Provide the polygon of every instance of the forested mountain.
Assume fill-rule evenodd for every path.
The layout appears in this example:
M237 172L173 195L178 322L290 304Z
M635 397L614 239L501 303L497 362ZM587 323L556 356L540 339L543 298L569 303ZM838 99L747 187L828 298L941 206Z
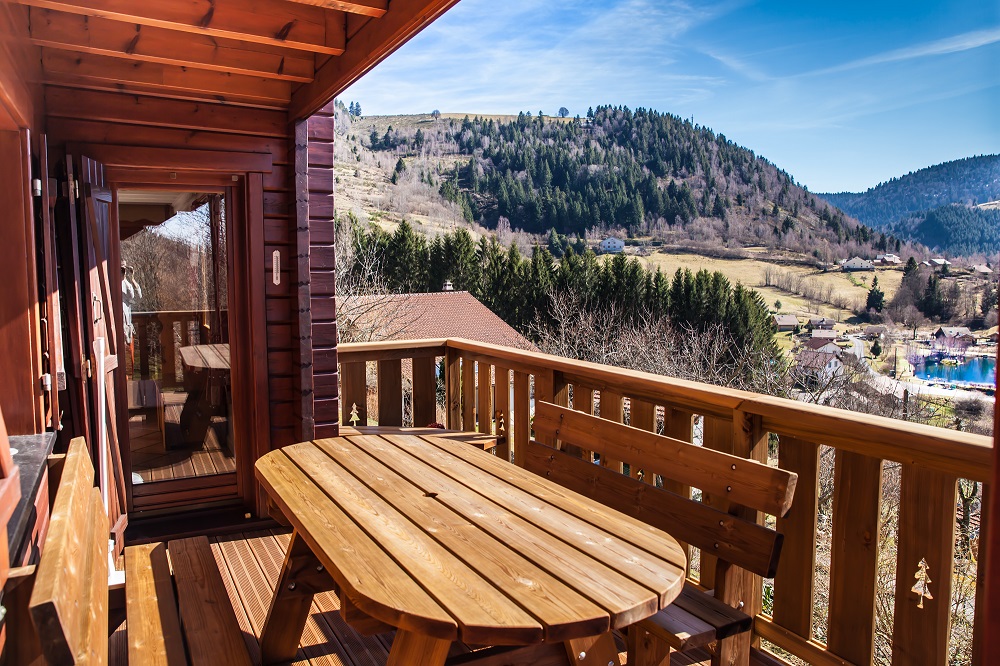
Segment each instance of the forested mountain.
M1000 155L981 155L931 166L888 181L861 193L832 193L819 195L848 214L877 229L885 229L891 224L916 213L920 213L949 204L976 204L1000 199Z
M953 256L992 255L1000 252L1000 209L952 204L915 214L891 224L888 228L895 234L915 240L931 248Z
M511 119L428 117L424 120L387 126L377 118L355 119L345 133L361 139L353 157L358 161L375 158L396 185L423 183L454 204L466 219L491 229L502 225L536 234L552 229L566 235L604 234L615 229L672 243L708 248L763 246L811 255L818 261L829 262L855 254L869 256L881 250L920 255L924 252L857 223L795 183L791 176L763 158L704 127L678 117L651 110L604 106L591 110L586 118L558 119L523 113Z

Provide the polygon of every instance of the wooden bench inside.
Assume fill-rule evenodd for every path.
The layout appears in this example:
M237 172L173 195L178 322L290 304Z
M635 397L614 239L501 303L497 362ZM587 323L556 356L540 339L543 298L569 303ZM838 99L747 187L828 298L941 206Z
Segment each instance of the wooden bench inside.
M196 537L161 543L130 546L125 549L126 570L126 603L130 664L251 664L250 658L244 638L207 538Z
M594 451L603 459L628 462L634 470L641 468L650 482L659 475L671 489L694 487L706 494L725 499L731 508L743 507L784 517L790 507L798 475L784 470L540 401L536 405L534 434L575 450ZM775 574L783 535L733 511L724 510L593 463L564 451L532 441L527 450L527 468L561 485L597 500L641 522L668 531L677 539L716 557L716 589L731 565L768 579ZM743 653L748 653L753 618L689 582L680 596L664 610L631 628L629 664L636 663L636 651L669 655L669 650L684 651L735 637L745 642ZM660 663L652 659L639 663Z

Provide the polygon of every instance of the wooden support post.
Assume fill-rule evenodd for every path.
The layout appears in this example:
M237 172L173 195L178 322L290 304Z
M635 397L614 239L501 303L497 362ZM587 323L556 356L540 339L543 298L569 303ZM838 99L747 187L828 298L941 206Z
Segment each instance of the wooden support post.
M691 443L693 434L693 413L669 407L665 407L664 414L664 435ZM691 487L687 485L662 477L662 487L689 500L691 496ZM691 549L687 543L678 542L687 559L687 574L690 575Z
M401 359L377 360L377 385L379 426L402 427L402 384Z
M342 407L344 411L342 421L345 425L368 426L367 399L367 371L365 361L341 363L341 384L343 400ZM358 420L356 424L351 422L351 412L356 408Z
M514 382L513 427L514 463L520 467L525 467L527 459L527 446L531 436L529 378L528 374L514 370Z
M446 351L445 362L445 394L446 424L447 428L455 430L461 429L461 383L462 379L461 370L461 359L458 350L448 347Z
M610 631L601 635L569 640L564 643L571 666L601 666L618 663L618 653L613 635Z
M413 378L413 395L412 399L413 427L424 427L437 422L436 405L436 390L435 357L419 357L412 360Z
M295 658L299 641L315 594L334 589L335 585L321 564L297 532L293 531L282 568L261 634L262 663L267 664L290 661Z
M492 366L480 360L477 364L477 400L476 419L479 433L492 434L492 429L493 412L492 403Z
M718 559L715 574L715 597L735 608L739 608L750 617L755 617L762 609L762 577ZM731 443L733 455L767 463L767 432L763 432L760 417L738 410L733 411ZM712 658L712 666L735 665L749 666L750 650L753 643L759 643L759 639L754 640L752 632L746 633L720 640L716 652ZM729 513L759 523L763 523L763 514L755 510L737 505L730 505Z
M902 465L894 622L892 638L892 664L933 663L947 663L951 621L953 565L954 561L957 493L957 479L952 476L910 465Z
M627 637L628 653L628 666L670 666L670 658L671 648L665 641L636 625L632 625L628 629Z
M784 535L782 551L774 581L773 619L775 623L805 639L810 639L814 599L815 569L818 505L819 445L786 436L781 436L779 443L779 468L798 474L794 503L786 516L777 518L777 530Z
M655 405L649 402L633 398L630 401L630 426L651 432L656 432L656 409ZM630 464L629 472L632 478L639 478L640 468L629 460ZM647 475L643 474L643 481L655 485L655 475L651 474Z
M494 389L495 417L497 421L497 442L496 455L506 461L510 462L512 430L510 403L511 399L511 388L510 369L500 366L495 366L494 377Z
M600 391L600 417L617 423L621 423L623 418L623 399L622 395L606 391ZM623 461L610 459L602 456L601 464L620 473L623 473Z
M461 411L462 421L462 425L461 430L469 432L475 432L475 426L476 395L475 386L475 362L467 358L463 358L461 362L461 395L462 407Z
M833 523L830 582L829 624L827 645L831 652L853 663L866 664L872 662L874 651L875 596L877 581L877 564L879 544L879 508L882 486L882 460L838 449L836 456L834 480Z
M452 641L434 638L404 630L399 630L394 638L386 666L408 666L418 663L427 666L444 666Z

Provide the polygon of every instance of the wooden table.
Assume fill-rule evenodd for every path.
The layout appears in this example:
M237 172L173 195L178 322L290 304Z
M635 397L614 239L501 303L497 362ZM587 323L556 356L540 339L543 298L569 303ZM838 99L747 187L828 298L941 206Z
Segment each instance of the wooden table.
M648 617L671 602L681 592L687 559L673 537L501 460L474 445L483 435L427 429L358 428L349 436L301 443L268 453L256 462L257 477L294 530L261 638L265 664L293 659L315 593L339 588L345 617L398 628L389 656L389 665L443 664L453 640L475 645L527 645L563 642L572 664L618 664L612 632Z
M221 394L227 393L231 369L230 346L227 342L217 344L189 345L178 349L184 369L184 388L187 394L180 417L180 428L186 444L202 446L213 415L222 413L228 416L226 405L228 397Z

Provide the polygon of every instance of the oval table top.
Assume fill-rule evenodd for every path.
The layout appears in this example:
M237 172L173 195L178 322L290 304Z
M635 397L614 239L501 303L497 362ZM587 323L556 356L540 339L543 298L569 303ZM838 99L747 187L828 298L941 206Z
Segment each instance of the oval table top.
M481 435L424 429L373 429L368 433L301 443L268 453L256 462L257 475L271 498L350 600L364 613L387 624L422 635L480 645L525 645L593 636L643 620L669 604L682 590L687 558L673 537L463 442Z

